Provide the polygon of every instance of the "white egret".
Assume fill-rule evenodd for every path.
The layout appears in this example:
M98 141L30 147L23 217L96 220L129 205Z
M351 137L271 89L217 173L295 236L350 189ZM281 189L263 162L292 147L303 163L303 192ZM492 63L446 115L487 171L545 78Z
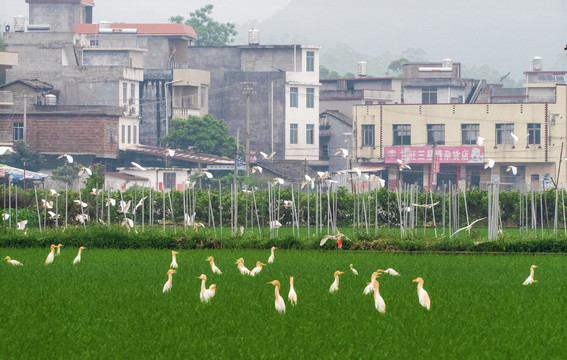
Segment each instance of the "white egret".
M148 170L137 163L132 161L131 164L140 170L144 171Z
M420 305L424 307L428 310L430 310L430 300L429 296L427 292L423 287L423 283L424 283L423 279L420 277L417 278L411 281L413 282L417 282L417 291Z
M242 275L250 275L250 270L244 266L244 260L243 258L239 258L236 262L238 268Z
M79 170L78 175L79 177L84 173L86 172L90 177L92 174L92 172L90 168L86 167L81 167Z
M172 261L170 265L170 268L178 268L178 265L176 260L176 256L178 253L177 251L173 250L172 251Z
M256 266L251 270L249 275L251 276L255 276L256 275L262 271L262 267L266 265L259 261L257 261Z
M172 287L172 274L177 272L173 269L169 269L167 273L168 277L168 279L166 283L164 285L163 290L162 292L164 293L170 291Z
M216 285L214 284L210 285L210 286L207 290L206 286L206 282L207 278L205 274L201 274L198 278L202 280L201 286L200 297L201 302L207 303L215 296L216 290Z
M484 142L485 138L483 137L478 136L477 135L476 140L478 146L482 146Z
M47 257L45 261L46 266L47 265L52 263L54 259L55 253L54 255L54 250L56 246L57 245L52 244L50 247L50 252Z
M384 301L379 292L379 285L378 281L374 280L370 285L374 286L373 287L374 293L375 308L381 313L385 313L386 309L386 305Z
M269 224L270 229L276 229L281 227L283 225L277 220L272 220L274 221L270 221Z
M268 260L269 265L270 264L274 262L274 250L278 249L277 247L273 246L271 248L271 254Z
M523 285L528 285L533 283L538 282L538 280L534 280L534 269L538 267L539 266L533 265L530 268L530 274L527 279L523 282Z
M510 171L514 174L512 175L517 175L517 167L515 166L509 165L508 164L506 172Z
M363 292L364 296L365 295L372 293L374 290L373 283L383 270L379 269L378 270L372 273L370 282L365 288Z
M85 247L81 247L83 246L79 247L78 254L75 258L73 262L73 264L79 263L81 260L82 249L83 250L88 249Z
M209 261L210 263L211 268L213 273L218 274L222 274L221 270L214 264L214 258L212 256L208 256L210 257L207 257L206 261Z
M288 294L288 298L291 304L294 306L297 304L297 295L294 289L294 277L290 277L290 290Z
M22 266L24 265L20 262L14 259L11 259L10 256L7 256L3 259L7 260L7 263L9 263L14 266Z
M343 157L344 158L348 157L349 151L348 153L348 149L342 148L338 148L334 155L336 156L339 155Z
M17 222L17 230L24 230L28 222L28 220L24 220Z
M339 275L344 273L340 271L335 271L334 276L335 280L334 281L330 287L329 292L332 293L339 290Z
M88 204L79 200L74 200L74 203L78 204L84 208L85 208L89 205Z
M389 268L383 272L386 273L392 276L399 276L399 273L395 270L391 268Z
M399 159L397 159L399 170L402 171L405 169L411 170L411 167L406 163Z
M472 227L475 223L485 219L487 218L485 217L478 219L472 222L468 225L459 229L452 234L451 237L452 237L459 232L466 229L470 232L470 231Z
M358 271L357 270L353 268L353 264L350 264L350 268L354 275L358 275Z
M253 166L251 169L253 174L257 172L261 173L263 172L263 168L259 166Z
M57 251L56 255L60 255L60 251L61 247L65 246L64 245L60 243L55 247L57 247Z
M284 185L284 179L278 177L274 177L273 180L273 185L277 184L278 182L280 185Z
M484 169L491 168L495 165L495 161L492 159L487 159L484 163Z
M69 163L73 163L73 161L74 161L72 156L67 154L63 154L61 155L56 159L60 159L64 157L65 157L67 162Z
M6 154L7 153L15 153L15 152L12 147L4 146L0 146L0 156L2 156Z
M285 313L286 307L285 308L285 303L283 299L279 294L280 286L280 282L277 280L275 280L267 283L271 284L275 286L275 307L279 314L280 313Z
M269 154L269 155L265 153L260 151L260 155L262 156L262 159L267 160L272 160L272 159L276 152L273 152Z

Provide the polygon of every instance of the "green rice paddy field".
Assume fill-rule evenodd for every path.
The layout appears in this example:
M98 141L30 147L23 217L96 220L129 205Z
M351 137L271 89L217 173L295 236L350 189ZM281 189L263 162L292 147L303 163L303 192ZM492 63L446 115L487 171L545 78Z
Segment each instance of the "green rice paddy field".
M243 276L236 270L235 259L243 257L248 268L252 268L257 260L267 263L269 251L235 250L206 250L180 251L178 272L174 275L171 293L162 293L172 254L167 250L130 250L86 249L80 264L71 265L78 249L64 247L51 266L43 264L50 249L1 248L0 257L10 256L24 263L23 267L12 266L3 261L0 265L0 346L2 359L56 358L60 359L235 358L257 359L268 358L347 359L361 358L499 359L564 359L567 330L567 255L450 255L333 251L294 251L276 250L276 260L255 277ZM379 278L381 294L386 302L386 314L376 312L372 295L361 294L373 270L389 267L401 272L399 277L384 275ZM209 305L199 302L200 279L195 278L202 273L208 276L207 284L216 283L218 292ZM425 280L424 287L429 293L432 305L430 312L419 306L414 278L419 276ZM287 309L283 316L274 309L274 287L266 282L280 279ZM292 307L287 300L290 276L294 276L299 305ZM335 270L343 270L338 293L328 294ZM527 286L522 285L532 264L539 265L534 276L540 282ZM213 275L205 257L213 255L223 275ZM361 275L356 276L348 270L351 262Z

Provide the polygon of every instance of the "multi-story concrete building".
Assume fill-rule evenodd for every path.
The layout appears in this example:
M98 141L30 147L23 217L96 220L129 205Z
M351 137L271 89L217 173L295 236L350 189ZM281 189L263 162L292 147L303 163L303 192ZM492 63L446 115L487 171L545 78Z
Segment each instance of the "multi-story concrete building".
M450 182L464 186L481 186L485 183L497 181L509 188L523 188L527 185L537 189L545 182L558 181L563 184L567 179L565 171L558 175L561 152L567 136L567 85L556 85L553 101L535 103L481 104L437 104L365 105L356 106L354 111L355 147L355 157L358 162L381 165L386 169L389 186L394 187L400 179L407 183L418 183L425 188ZM412 168L399 171L399 161L407 164ZM494 160L494 167L485 169L484 164L490 159ZM517 142L512 135L518 136Z
M246 145L251 152L276 152L275 159L317 161L319 157L319 48L314 46L292 45L259 45L254 43L250 45L210 47L189 47L189 67L209 71L211 75L211 84L209 94L209 110L214 116L225 120L230 129L231 135L239 135L240 143Z
M484 86L485 82L480 80L461 78L461 64L445 58L441 63L431 62L411 62L403 65L403 103L408 104L435 104L458 103L475 103Z

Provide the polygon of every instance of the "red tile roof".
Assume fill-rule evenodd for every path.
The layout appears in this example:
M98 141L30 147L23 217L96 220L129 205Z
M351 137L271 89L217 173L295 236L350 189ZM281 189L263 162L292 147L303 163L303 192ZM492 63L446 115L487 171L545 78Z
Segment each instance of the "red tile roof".
M110 28L115 29L138 29L138 34L147 35L182 35L197 38L197 35L192 27L184 24L173 23L159 24L137 24L116 23L110 24ZM73 32L81 34L97 34L99 31L99 24L73 24Z
M89 6L95 6L94 0L78 0L80 1L74 0L76 1L72 1L72 3L77 3L79 2ZM39 0L26 0L26 3L56 3L60 1Z

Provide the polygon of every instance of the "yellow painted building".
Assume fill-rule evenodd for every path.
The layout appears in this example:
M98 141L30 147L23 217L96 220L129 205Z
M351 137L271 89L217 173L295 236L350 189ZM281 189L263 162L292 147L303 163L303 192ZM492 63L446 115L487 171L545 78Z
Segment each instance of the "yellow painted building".
M387 105L361 105L353 107L354 156L358 164L370 163L383 166L387 173L389 187L395 187L400 178L406 183L417 183L426 188L458 183L463 187L482 187L485 183L499 181L505 188L517 189L529 186L536 188L550 184L557 178L561 157L567 157L567 85L556 85L556 101L541 103L502 104L419 104ZM562 167L558 183L563 184L567 179L567 169ZM412 168L400 172L398 159ZM485 169L484 163L494 159L494 167Z

